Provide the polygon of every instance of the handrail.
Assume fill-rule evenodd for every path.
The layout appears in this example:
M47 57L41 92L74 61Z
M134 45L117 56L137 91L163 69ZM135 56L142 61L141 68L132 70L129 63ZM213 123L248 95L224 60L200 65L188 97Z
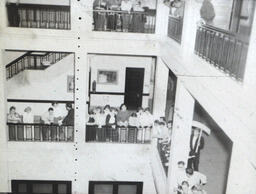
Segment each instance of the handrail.
M233 37L237 40L243 42L245 44L249 44L249 42L242 40L238 34L234 32L223 29L207 24L201 24L197 26L203 28L216 32L221 33L227 35L231 37Z
M113 13L123 13L128 14L126 13L134 14L132 13L141 14L148 14L148 12L146 11L132 11L128 12L130 11L118 10L105 10L97 9L93 9L93 12L98 12Z
M26 125L27 127L27 125L32 126L57 126L62 127L60 126L64 127L75 126L73 125L64 125L52 124L38 123L22 123L24 122L18 123L13 123L7 122L7 125L20 125L18 126L22 125Z
M207 25L198 25L196 37L195 48L195 54L204 59L226 73L231 77L233 77L239 81L242 81L244 74L245 68L248 49L248 42L242 40L240 36L237 34L221 29Z
M59 61L71 53L63 52L44 52L46 53L42 55L38 54L33 54L34 51L30 51L25 54L6 65L7 80L8 79L12 77L16 74L27 69L45 69L49 66L45 66L38 63L37 59L39 58L40 62L46 58L49 59L51 59L51 64L55 63ZM35 66L31 66L32 63Z
M181 17L174 17L170 15L169 14L168 23L168 34L167 34L169 38L171 38L176 41L176 42L181 43L182 32L183 28L183 18Z
M151 141L151 137L152 131L151 127L142 127L126 126L128 127L116 126L113 127L109 126L104 126L106 125L99 127L98 125L94 124L91 125L87 124L86 127L86 142L105 142L132 143L150 143Z
M13 64L17 62L23 58L27 56L30 56L28 55L32 52L30 51L27 52L21 56L7 64L5 67L7 68Z
M6 5L8 17L9 27L17 27L34 28L57 29L66 30L70 30L71 26L70 6L64 5L53 5L31 4L20 4L16 5L15 3L7 3Z
M58 141L62 141L69 142L74 141L74 126L72 125L61 125L53 124L51 125L39 123L7 123L8 130L9 136L9 141L48 141L54 141L54 142Z
M63 9L63 11L68 11L70 10L70 6L66 5L59 5L43 4L33 4L25 3L21 3L17 5L15 4L17 3L10 3L6 4L6 6L13 5L15 5L20 8L36 8L36 9L40 8L40 9L44 8L49 9L49 8L53 9L57 9L59 10Z

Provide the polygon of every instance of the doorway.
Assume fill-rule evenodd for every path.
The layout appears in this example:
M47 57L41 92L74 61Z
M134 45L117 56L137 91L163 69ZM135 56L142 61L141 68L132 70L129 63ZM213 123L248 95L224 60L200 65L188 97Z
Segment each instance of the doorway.
M129 110L136 110L137 108L142 106L143 89L144 81L144 73L145 69L143 68L126 68L125 88L125 91L124 102Z

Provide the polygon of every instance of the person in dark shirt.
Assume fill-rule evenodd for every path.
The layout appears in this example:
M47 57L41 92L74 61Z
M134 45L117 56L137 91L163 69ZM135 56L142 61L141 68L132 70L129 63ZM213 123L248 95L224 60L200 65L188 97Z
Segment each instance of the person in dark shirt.
M7 6L7 12L8 16L9 26L14 27L19 27L20 22L20 18L18 10L19 6L19 0L17 0L16 3L13 3L7 2L6 8Z
M74 108L73 110L72 105L71 103L67 103L66 106L66 110L67 108L68 113L64 119L63 118L62 125L64 125L74 126Z
M196 171L200 170L199 169L200 151L201 150L204 148L204 139L201 135L200 137L200 129L198 128L194 128L193 133L190 138L190 149L188 162L188 166L189 168L193 168Z

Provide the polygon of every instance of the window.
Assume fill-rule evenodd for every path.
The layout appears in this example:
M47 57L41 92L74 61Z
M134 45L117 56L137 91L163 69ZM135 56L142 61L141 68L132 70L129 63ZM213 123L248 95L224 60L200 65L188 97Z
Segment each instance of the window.
M89 184L89 194L142 194L143 184L143 182L121 182L103 181L90 181Z
M62 194L71 194L71 181L49 181L29 180L12 180L12 192L18 194Z

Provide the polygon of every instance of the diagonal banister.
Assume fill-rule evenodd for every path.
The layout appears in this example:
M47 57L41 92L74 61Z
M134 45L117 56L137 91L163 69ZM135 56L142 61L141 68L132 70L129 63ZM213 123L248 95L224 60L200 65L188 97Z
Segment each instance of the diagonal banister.
M38 54L34 54L32 53L34 52L30 51L28 52L14 60L8 64L6 66L6 78L9 79L20 72L24 71L26 69L32 69L43 70L52 65L63 59L65 57L69 55L71 53L63 52L44 52L46 53L42 55ZM50 63L47 65L43 64L44 61L48 61Z

